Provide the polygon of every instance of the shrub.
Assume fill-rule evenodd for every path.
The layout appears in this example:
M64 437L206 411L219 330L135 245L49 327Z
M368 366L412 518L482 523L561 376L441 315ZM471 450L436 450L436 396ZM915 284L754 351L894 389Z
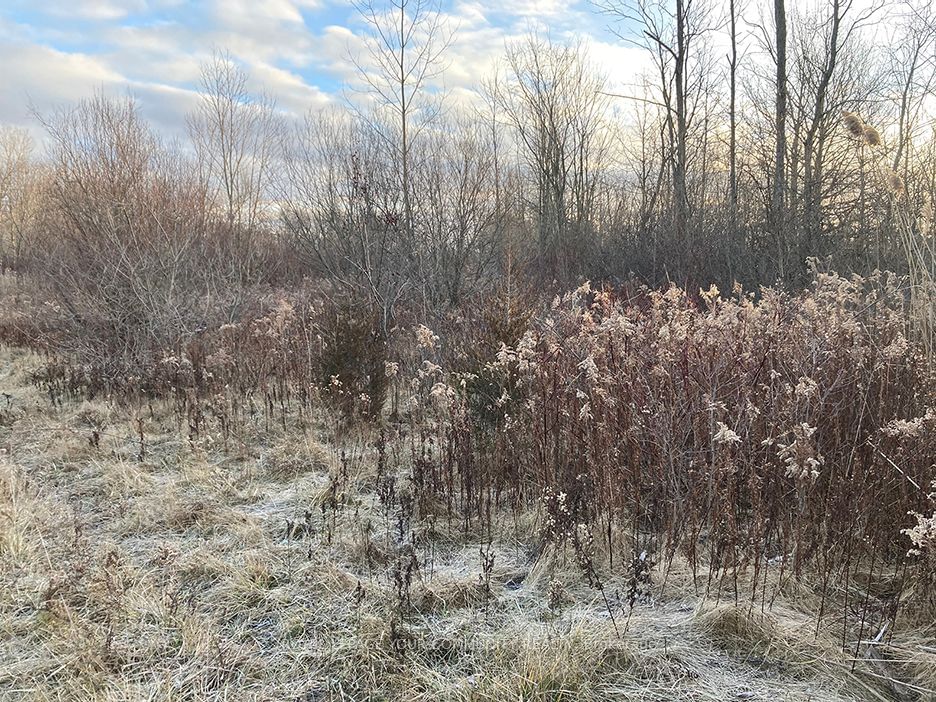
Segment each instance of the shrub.
M532 506L562 494L575 518L601 532L615 523L632 531L636 553L660 543L666 564L679 552L712 584L752 566L755 577L769 559L780 562L781 574L800 575L808 564L827 576L843 573L859 562L897 567L909 547L900 531L911 526L908 511L923 512L927 497L918 487L933 480L936 446L935 433L921 431L900 443L889 429L925 415L936 398L934 375L919 348L905 334L905 300L898 279L883 275L866 279L817 274L811 289L797 296L763 288L757 298L737 288L729 299L710 288L694 302L681 290L647 291L644 305L621 304L612 294L585 286L558 299L513 346L504 346L490 361L490 369L511 380L512 405L491 436L471 430L472 392L462 373L439 368L428 396L419 398L438 428L437 472L450 476L433 484L466 519L486 523L493 501ZM633 553L614 560L627 564Z
M178 355L198 332L236 318L248 297L247 292L257 277L250 253L234 247L231 228L212 220L207 188L192 175L193 169L175 152L164 147L144 123L132 101L118 101L97 97L46 120L52 164L43 208L25 264L30 279L67 314L52 340L52 348L78 363L89 366L107 384L118 382L122 375L138 373L168 348Z

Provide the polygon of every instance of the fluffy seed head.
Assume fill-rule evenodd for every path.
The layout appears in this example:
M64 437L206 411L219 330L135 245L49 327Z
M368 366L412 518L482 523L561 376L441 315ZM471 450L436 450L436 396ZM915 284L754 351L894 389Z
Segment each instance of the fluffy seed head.
M884 181L887 188L890 192L896 195L902 195L905 190L903 179L893 170L887 167L884 172Z
M873 126L865 124L863 128L862 135L864 140L867 145L873 147L880 146L882 143L882 139L880 133Z
M933 210L932 199L929 193L925 193L923 205L921 209L919 224L920 233L924 236L929 236L933 230Z
M864 124L859 116L851 112L845 111L842 115L842 121L849 133L856 137L862 137L864 133Z

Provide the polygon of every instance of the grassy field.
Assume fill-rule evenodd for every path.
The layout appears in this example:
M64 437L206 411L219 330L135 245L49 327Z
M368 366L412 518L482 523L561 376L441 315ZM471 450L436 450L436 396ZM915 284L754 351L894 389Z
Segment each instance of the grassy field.
M6 349L0 357L0 680L0 698L7 700L560 700L855 700L932 699L936 682L936 624L904 620L892 638L869 622L826 616L817 631L818 585L807 576L763 590L773 595L753 603L695 582L677 559L664 577L655 570L632 595L633 606L608 607L600 593L589 587L572 554L542 543L537 512L495 517L491 539L465 532L442 517L422 519L413 541L398 546L396 517L376 496L373 449L363 438L347 437L342 447L319 442L328 435L321 426L255 426L235 439L186 439L166 406L123 407L103 402L50 402L26 380L38 357ZM874 577L853 580L851 601L876 596ZM613 599L629 585L611 579L603 586ZM338 470L347 474L339 492L333 479ZM776 585L777 568L768 568L766 578Z

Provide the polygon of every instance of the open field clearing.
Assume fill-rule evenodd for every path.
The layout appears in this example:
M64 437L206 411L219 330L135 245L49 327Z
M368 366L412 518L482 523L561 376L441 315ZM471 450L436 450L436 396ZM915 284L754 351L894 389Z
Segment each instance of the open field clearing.
M641 536L642 552L634 553L634 534L615 523L609 552L600 536L585 554L578 539L551 538L548 497L470 521L429 494L420 495L404 454L393 470L394 441L383 442L367 427L339 428L327 412L252 417L226 436L207 422L196 435L169 401L118 404L101 400L51 399L27 378L47 360L26 351L6 349L0 357L0 579L0 698L12 700L638 700L932 700L936 683L936 625L903 567L855 558L860 564L828 583L813 564L794 577L782 557L764 559L752 584L753 567L690 568L684 548L666 560L654 538ZM700 544L716 534L706 526Z
M936 702L936 4L931 0L251 0L0 0L0 434L0 702Z

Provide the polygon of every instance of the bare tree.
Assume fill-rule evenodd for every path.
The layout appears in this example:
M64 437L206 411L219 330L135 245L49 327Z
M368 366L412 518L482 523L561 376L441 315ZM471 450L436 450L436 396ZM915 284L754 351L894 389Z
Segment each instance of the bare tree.
M216 53L212 59L202 66L200 102L188 119L189 134L195 148L199 167L205 180L218 195L223 215L239 244L244 232L250 232L263 221L275 157L279 144L279 127L272 99L264 95L254 95L248 88L248 75L225 53Z
M903 21L900 35L890 51L891 72L896 79L900 97L898 112L898 130L892 168L906 177L909 164L909 152L914 131L917 126L925 97L931 94L936 80L936 18L930 5L924 4L918 7L909 6Z
M397 205L398 182L394 161L388 157L382 140L366 125L343 114L327 112L309 115L293 132L283 163L290 187L282 202L285 225L314 272L336 283L351 297L371 305L379 313L383 334L388 332L394 319L396 307L413 286L411 239L401 236Z
M33 139L25 129L2 126L0 130L0 269L7 266L16 267L22 257L25 243L36 215L40 200L44 167L35 159Z
M497 146L483 126L472 120L465 118L450 123L428 135L417 152L419 167L413 170L414 184L421 198L419 234L413 254L417 262L415 273L426 311L455 308L465 296L477 292L492 269L499 239L503 236L504 210L496 188L496 160Z
M647 49L653 59L657 76L652 99L664 109L667 140L667 161L669 165L670 206L672 238L691 268L699 254L695 236L690 236L690 220L692 213L690 186L690 144L697 110L705 104L704 86L707 57L701 39L708 30L708 7L699 0L674 0L670 3L647 0L596 0L595 5L618 21L615 32L624 42ZM703 143L706 137L704 129L699 137Z
M729 145L728 164L729 168L728 183L728 202L733 229L737 231L738 221L738 186L737 163L737 76L739 56L738 51L738 32L737 27L739 16L738 0L729 0L728 19L729 29L730 49L728 57L729 75Z
M443 53L453 38L441 15L439 0L386 0L386 4L378 4L372 0L355 0L354 5L369 31L366 41L367 60L360 56L351 57L379 109L389 113L389 131L376 124L379 132L394 151L399 166L404 228L409 233L414 225L411 174L411 157L413 142L438 111L429 94L429 83L444 70Z
M533 204L537 222L540 248L550 272L561 279L568 279L575 258L585 253L590 243L590 223L600 175L606 164L610 132L606 127L608 100L604 90L604 78L588 61L587 53L581 45L562 46L530 34L526 39L508 47L503 81L497 86L496 98L513 133L534 186Z
M774 118L775 138L775 151L773 173L773 182L768 213L768 226L772 231L776 241L778 252L782 250L784 233L786 177L785 165L786 151L786 128L788 89L787 78L787 24L785 0L773 0L774 33L775 87L775 114ZM779 272L782 279L784 273L783 266L783 255L778 253Z
M98 96L42 119L48 133L50 168L49 196L41 214L30 259L30 269L57 302L67 310L74 329L63 337L73 344L67 349L89 363L118 365L127 370L152 361L155 354L174 352L201 328L229 317L227 301L236 296L236 281L225 277L225 253L215 246L204 186L194 174L192 164L160 143L131 100L115 100Z
M799 231L807 240L799 249L809 251L814 249L811 240L821 231L824 172L826 156L826 138L833 122L837 122L841 109L841 105L833 105L834 109L830 109L837 74L843 53L851 40L861 28L873 19L881 5L873 3L855 11L853 0L832 0L828 15L820 18L820 27L807 26L808 33L814 37L821 37L822 51L818 57L804 56L804 68L801 72L810 88L809 103L806 110L801 160L803 169L803 184L802 207L805 216Z

